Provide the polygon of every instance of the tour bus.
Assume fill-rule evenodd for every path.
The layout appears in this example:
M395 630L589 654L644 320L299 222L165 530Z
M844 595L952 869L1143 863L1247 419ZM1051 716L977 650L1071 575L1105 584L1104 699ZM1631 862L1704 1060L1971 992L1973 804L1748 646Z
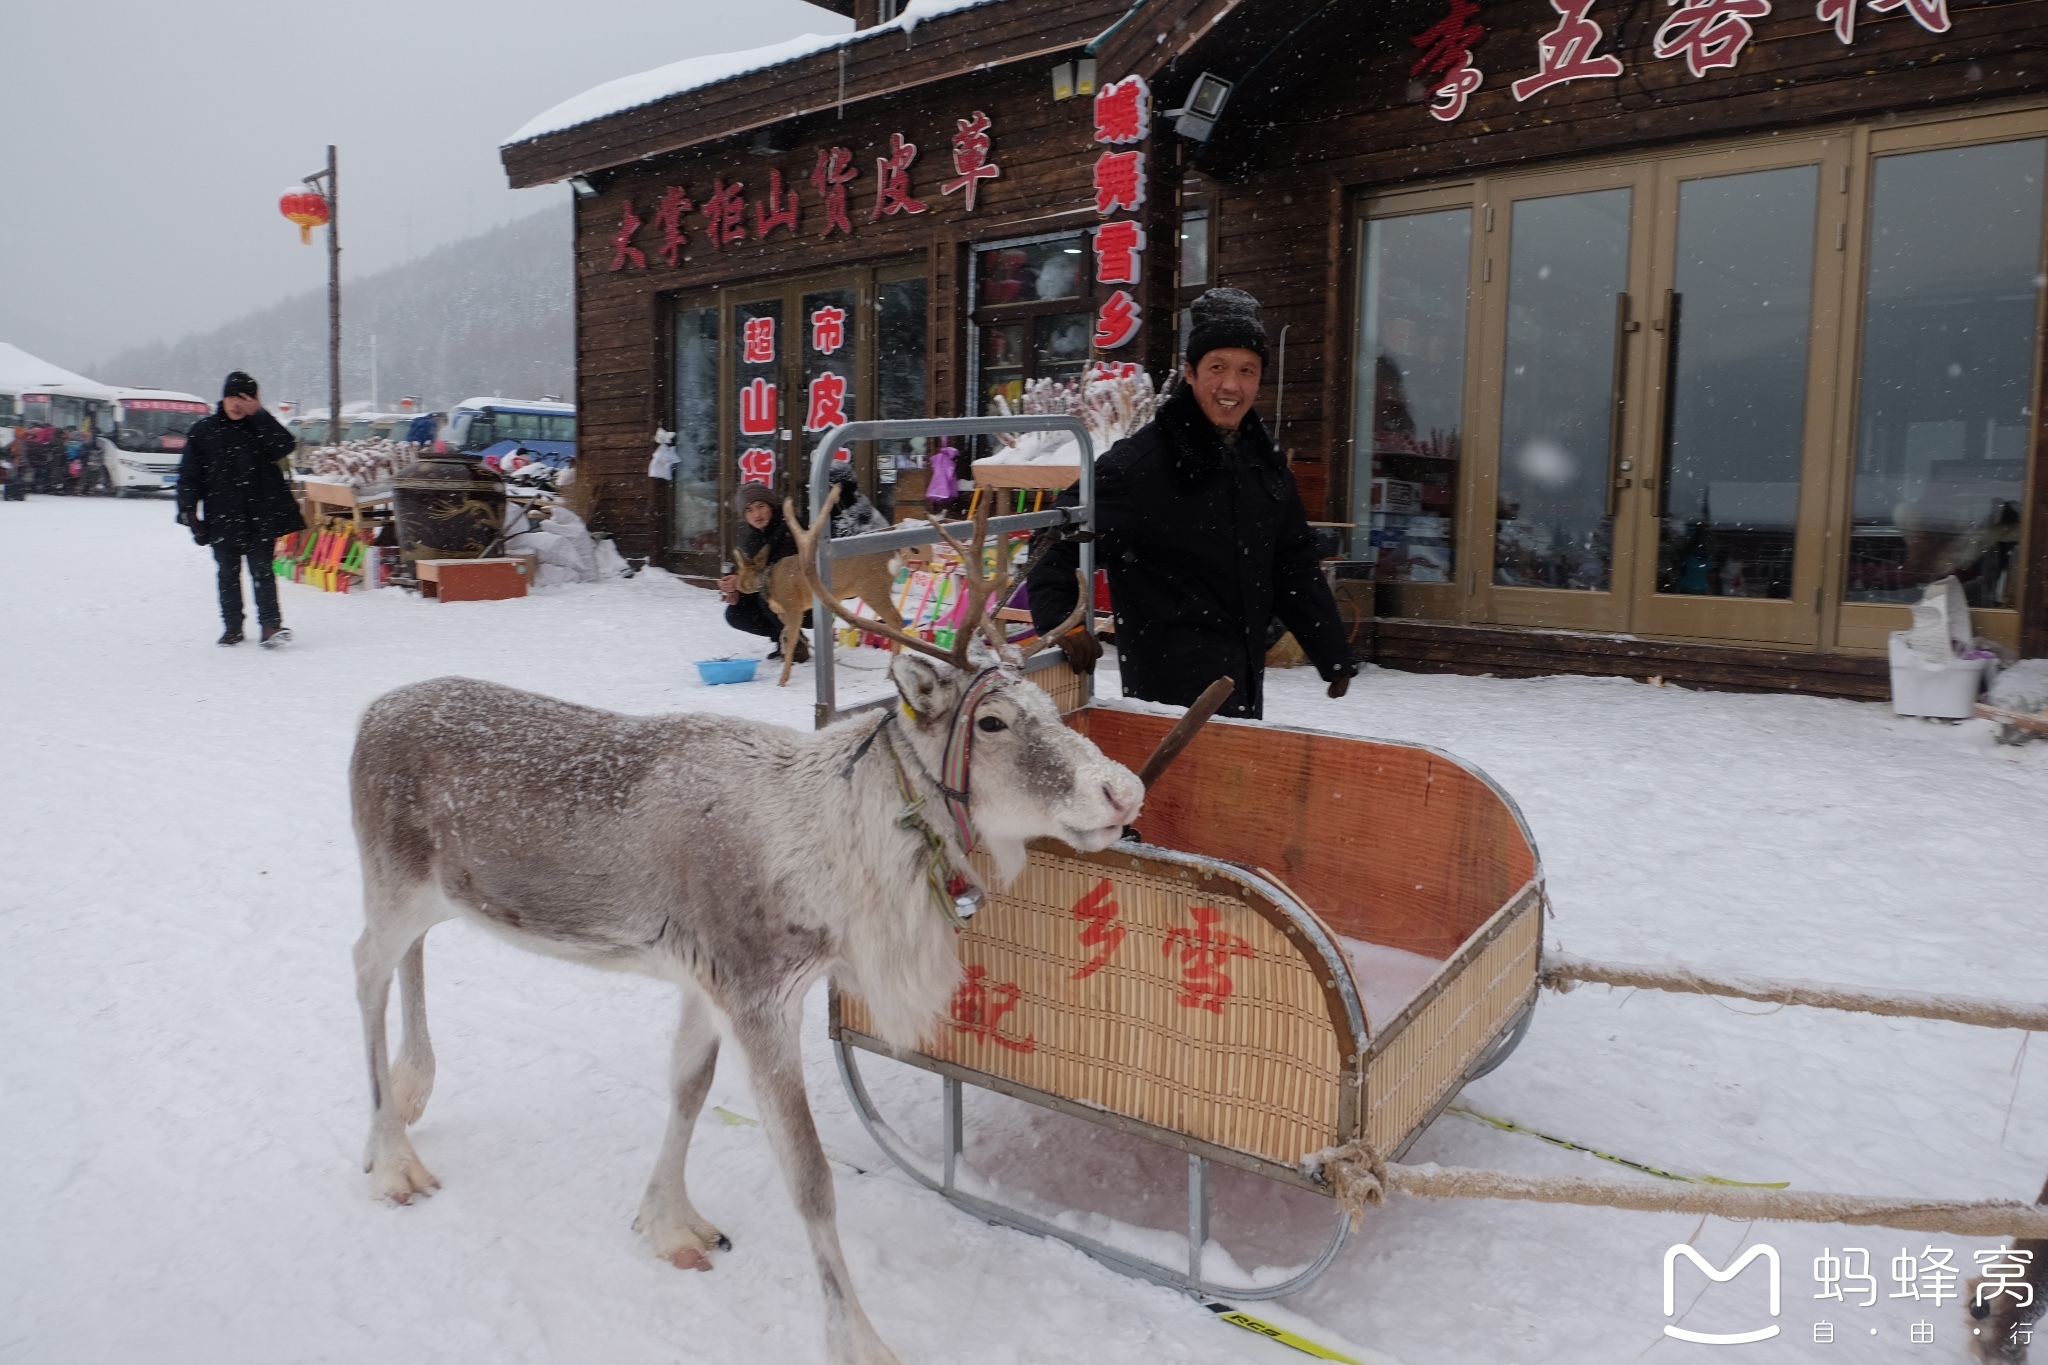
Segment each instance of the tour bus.
M10 344L0 342L0 458L12 458L10 452L19 431L46 425L65 431L79 431L96 438L91 458L92 468L70 484L76 492L95 492L103 477L99 466L110 464L113 451L104 438L114 421L113 389L34 356Z
M542 462L559 468L569 466L576 457L576 411L574 405L548 400L511 400L495 397L473 397L454 407L440 437L449 450L481 456L502 455L521 448Z
M148 387L115 387L115 417L110 436L114 451L106 462L113 493L123 497L174 491L188 428L213 411L213 405L193 394Z

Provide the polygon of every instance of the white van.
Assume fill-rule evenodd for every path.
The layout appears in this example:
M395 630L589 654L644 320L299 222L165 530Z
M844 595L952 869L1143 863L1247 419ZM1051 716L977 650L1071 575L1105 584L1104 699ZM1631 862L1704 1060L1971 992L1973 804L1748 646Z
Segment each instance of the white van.
M146 387L115 387L116 416L110 436L114 451L106 462L114 495L123 497L174 491L188 429L213 411L213 405L193 394Z

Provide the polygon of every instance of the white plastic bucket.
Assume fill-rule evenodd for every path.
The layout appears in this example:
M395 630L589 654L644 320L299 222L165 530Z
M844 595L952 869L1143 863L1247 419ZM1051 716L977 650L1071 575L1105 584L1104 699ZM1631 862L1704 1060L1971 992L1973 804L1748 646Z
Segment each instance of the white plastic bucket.
M1889 652L1892 708L1899 715L1961 719L1970 717L1983 684L1988 659L1957 658L1946 661L1932 660L1906 645L1907 632L1901 631L1889 635Z

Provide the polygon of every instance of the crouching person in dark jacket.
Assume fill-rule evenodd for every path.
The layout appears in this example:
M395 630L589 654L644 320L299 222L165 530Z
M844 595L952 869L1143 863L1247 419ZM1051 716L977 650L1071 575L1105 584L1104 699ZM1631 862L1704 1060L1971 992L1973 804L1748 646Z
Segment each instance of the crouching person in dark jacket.
M297 444L292 434L262 406L256 381L241 371L228 375L217 411L194 424L188 433L177 480L178 521L190 528L196 543L212 548L217 563L219 602L225 631L217 643L229 647L243 642L244 608L239 579L245 562L251 580L263 647L271 648L291 638L281 619L272 558L275 538L304 529L304 519L281 466Z
M738 553L750 559L767 546L768 554L762 566L763 573L777 562L797 553L797 544L772 490L765 483L747 482L738 489L734 504L744 524L739 533ZM782 622L767 602L764 577L762 590L744 593L739 591L737 575L728 572L718 580L722 599L727 605L724 619L731 628L777 641L768 658L776 661L782 657ZM807 662L810 656L807 642L799 636L794 662ZM813 622L807 610L803 624L807 630Z
M1317 547L1291 474L1253 408L1266 360L1266 336L1255 299L1242 291L1219 287L1195 301L1183 380L1150 423L1103 455L1095 468L1097 560L1108 572L1124 694L1166 704L1189 705L1219 676L1236 683L1222 714L1260 718L1268 624L1276 616L1291 630L1335 697L1342 696L1356 670L1336 603L1318 565ZM1055 540L1038 556L1028 575L1030 607L1038 631L1053 630L1075 607L1077 546ZM1101 647L1082 632L1070 632L1059 644L1075 667L1091 671Z

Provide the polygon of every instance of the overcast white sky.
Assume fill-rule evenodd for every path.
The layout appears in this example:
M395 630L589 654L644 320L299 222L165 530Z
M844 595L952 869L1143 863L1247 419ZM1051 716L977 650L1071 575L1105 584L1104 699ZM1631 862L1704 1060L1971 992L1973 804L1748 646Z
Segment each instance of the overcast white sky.
M497 144L539 111L603 81L693 55L752 47L809 32L847 32L850 22L798 0L500 0L490 4L421 0L351 0L343 6L272 0L25 0L5 6L6 61L0 96L0 339L82 371L128 346L206 329L326 280L323 237L306 249L275 207L282 190L323 164L328 142L340 147L344 277L385 267L498 223L567 203L567 188L507 189Z

